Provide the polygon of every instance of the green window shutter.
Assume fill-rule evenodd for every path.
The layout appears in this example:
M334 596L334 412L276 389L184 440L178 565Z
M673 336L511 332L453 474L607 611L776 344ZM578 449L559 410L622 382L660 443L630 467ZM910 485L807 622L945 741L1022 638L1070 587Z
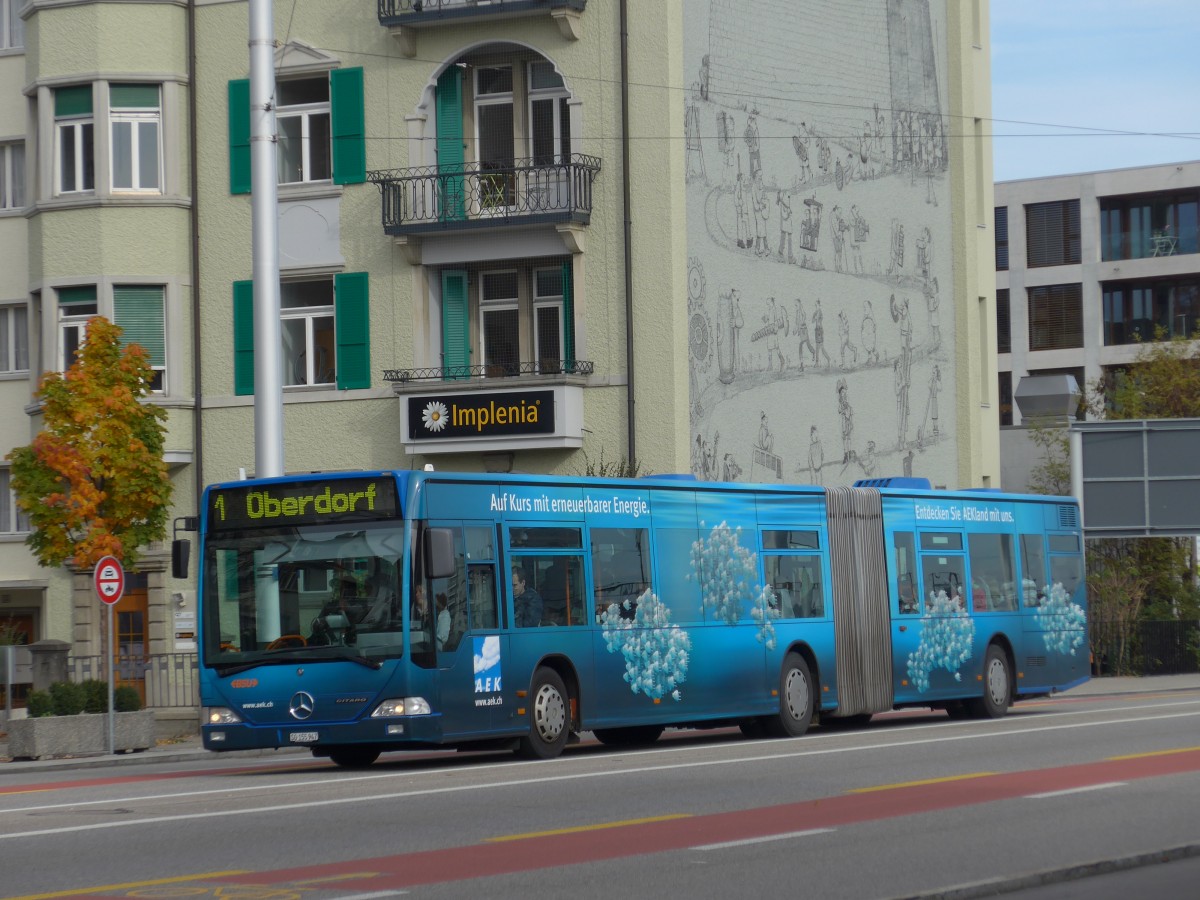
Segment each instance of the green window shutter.
M59 306L65 306L80 304L95 304L97 300L97 291L94 285L59 288L57 292Z
M234 395L244 396L254 394L254 324L253 281L238 281L233 283Z
M56 118L80 116L90 116L93 111L92 84L60 88L54 90L54 109Z
M442 309L443 369L461 368L460 372L446 378L466 378L470 363L469 350L469 324L467 274L466 270L442 270Z
M371 387L370 366L369 290L368 273L344 273L335 276L335 315L337 388L341 390L367 388Z
M573 306L572 260L568 258L562 265L563 313L563 323L564 343L563 352L568 371L573 371L575 359L574 336L575 326Z
M116 286L113 291L114 321L123 330L121 345L138 344L147 351L150 364L158 367L165 366L165 332L164 291L161 286Z
M230 80L228 87L228 117L230 168L230 191L234 194L245 194L251 192L250 105L250 88L249 79Z
M439 189L441 197L441 217L444 222L465 219L465 180L462 173L464 162L462 102L462 68L452 64L438 79L436 107L436 147L439 172L450 173L439 178Z
M335 69L330 74L332 153L333 181L338 184L364 183L366 177L363 68Z
M112 108L127 109L135 108L144 109L157 109L159 105L159 88L157 84L111 84L110 89L110 104Z

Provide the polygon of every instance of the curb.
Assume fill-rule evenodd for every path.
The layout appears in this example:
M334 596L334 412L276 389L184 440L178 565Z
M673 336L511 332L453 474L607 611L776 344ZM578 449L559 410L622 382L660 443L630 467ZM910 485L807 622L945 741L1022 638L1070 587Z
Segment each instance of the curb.
M991 879L924 893L905 895L891 900L971 900L1040 887L1076 881L1092 877L1186 859L1200 857L1200 843L1191 843L1157 851L1151 851L1105 860L1037 872L1015 877Z

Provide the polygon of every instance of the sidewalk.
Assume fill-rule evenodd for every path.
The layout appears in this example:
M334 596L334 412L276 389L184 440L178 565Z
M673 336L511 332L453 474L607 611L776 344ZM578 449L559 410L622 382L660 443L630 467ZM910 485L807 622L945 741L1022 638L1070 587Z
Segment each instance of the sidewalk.
M199 735L162 743L143 752L111 755L105 754L65 758L11 761L7 755L8 747L5 736L0 735L0 774L52 769L75 768L79 769L108 767L142 763L174 762L207 757L211 754L203 748ZM1061 696L1098 696L1142 692L1177 691L1200 689L1200 673L1192 674L1146 677L1118 677L1093 679L1065 692ZM288 758L301 754L308 756L307 748L289 747L276 750L255 750L227 752L222 756L255 758L272 757Z

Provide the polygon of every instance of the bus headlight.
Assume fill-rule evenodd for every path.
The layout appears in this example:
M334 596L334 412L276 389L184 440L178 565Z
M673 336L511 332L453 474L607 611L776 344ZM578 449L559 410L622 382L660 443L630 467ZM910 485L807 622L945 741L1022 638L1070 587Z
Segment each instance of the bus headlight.
M431 714L431 707L425 699L420 697L410 697L408 698L395 698L383 701L371 714L371 718L404 716L427 715Z
M209 725L228 725L241 723L242 719L231 709L224 707L206 707L202 713L202 723Z

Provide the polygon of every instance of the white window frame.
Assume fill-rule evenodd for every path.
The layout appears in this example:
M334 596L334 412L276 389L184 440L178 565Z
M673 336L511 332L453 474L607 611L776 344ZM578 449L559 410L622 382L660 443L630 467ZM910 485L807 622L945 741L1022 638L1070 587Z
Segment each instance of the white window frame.
M25 207L25 142L17 141L0 144L0 210L17 210Z
M518 155L516 151L516 109L514 99L516 71L512 64L478 66L474 71L473 92L473 107L475 162L479 176L478 213L483 215L491 211L502 211L507 209L512 188L510 175L501 176L497 173L490 173L482 171L483 161L482 157L483 137L481 129L481 110L490 107L506 106L510 108L510 116L513 121L509 158L515 160ZM484 69L489 70L508 69L514 90L485 93L480 93L480 80Z
M0 467L0 534L22 534L30 532L31 528L28 514L20 510L16 503L16 497L11 488L11 469L7 467Z
M24 47L24 23L20 16L20 11L26 0L0 0L0 49L15 49Z
M76 335L76 353L82 348L86 338L87 324L90 319L99 313L99 298L95 302L89 303L58 304L58 371L65 372L75 360L69 359L67 337L72 334ZM68 310L85 308L89 311L68 313Z
M527 70L528 99L527 104L527 120L529 155L533 160L538 158L534 141L534 103L538 101L551 101L553 113L553 145L552 158L554 164L560 164L570 155L569 136L567 146L563 146L562 133L564 116L569 130L569 112L564 101L570 96L560 75L559 85L548 88L533 88L535 66L547 66L554 70L553 64L545 60L533 60L528 63Z
M284 343L281 349L282 382L284 388L328 387L336 385L336 337L335 286L333 276L318 278L301 279L281 282L281 289L286 290L288 285L320 283L328 285L328 304L293 307L284 307L282 301L280 310L282 338ZM328 319L332 327L333 340L330 357L324 360L324 373L328 375L328 380L318 380L321 376L321 353L325 348L318 345L316 322L321 319ZM303 326L304 349L290 355L287 346L287 326L289 322L300 322Z
M162 107L161 88L159 88L159 103L156 108L142 107L111 107L109 111L110 126L109 131L110 186L113 193L162 193L163 170L162 123ZM129 181L128 185L118 185L117 133L120 128L129 128L129 158L130 172L124 173ZM150 185L141 184L141 169L142 155L148 150L153 153L155 158L154 177L158 183ZM155 126L151 147L147 147L142 138L142 126L149 124Z
M25 303L0 304L0 374L6 374L29 371L28 318L28 309Z
M540 344L541 334L539 316L542 311L552 309L557 310L558 322L558 353L550 359L562 360L565 347L565 305L562 291L555 295L541 295L538 291L538 272L558 272L561 287L561 266L556 268L550 267L534 268L531 273L533 296L533 310L532 325L535 354L535 358L540 365L543 355Z
M93 115L86 116L55 118L55 141L54 174L57 195L68 195L95 192L95 124ZM71 174L74 186L68 189L64 185L64 133L72 133L74 153L70 163ZM84 161L87 154L80 151L89 142L91 146L91 170L89 174ZM87 185L87 175L91 176L91 183Z
M325 101L310 103L278 106L276 110L276 132L278 139L278 184L328 183L332 181L332 111L330 81L328 73L316 76L287 80L294 82L309 81L325 83ZM297 118L300 123L301 167L299 179L286 180L287 167L282 163L285 144L283 136L284 123ZM326 121L326 134L330 143L325 154L328 173L314 178L312 154L312 142L313 120L323 116Z
M520 290L521 274L519 270L511 269L481 271L479 282L479 325L480 357L483 361L485 378L489 366L496 365L489 357L486 321L490 313L505 312L516 310L517 314L516 355L516 363L519 368L521 361L521 341L522 319L520 299ZM501 276L512 275L516 286L516 295L511 297L488 297L485 290L489 276Z

